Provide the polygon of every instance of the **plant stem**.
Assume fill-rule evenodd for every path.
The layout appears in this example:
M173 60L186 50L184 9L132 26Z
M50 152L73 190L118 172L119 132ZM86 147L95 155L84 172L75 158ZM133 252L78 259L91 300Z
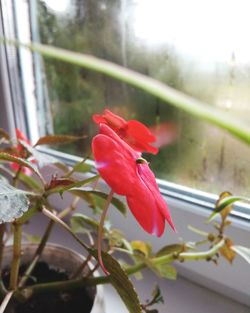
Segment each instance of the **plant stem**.
M26 288L23 290L25 294L34 295L32 294L53 291L71 290L83 287L84 286L94 286L100 284L105 284L110 283L110 276L102 276L100 277L84 278L73 280L66 281L62 282L49 283L39 284ZM202 252L185 252L181 253L177 256L173 253L164 256L158 257L151 259L151 263L157 265L168 263L172 261L179 260L185 260L189 261L194 260L198 261L199 260L206 260L211 257L214 256L225 243L224 239L222 239L210 249L206 251ZM143 269L147 266L145 262L141 262L127 269L126 272L129 276ZM22 292L22 290L19 291Z
M44 234L37 249L29 266L25 272L20 282L18 287L21 288L24 286L27 280L31 274L37 263L41 255L48 240L52 230L55 224L55 221L51 220L48 224ZM78 198L75 198L71 206L65 209L58 214L58 218L62 218L66 216L72 211L76 208L77 203L79 202L80 198L76 197Z
M65 174L64 177L68 178L69 177L75 172L75 166L73 166L72 169ZM78 166L83 164L87 161L86 160L90 159L91 155L91 153L88 153L86 157L79 163L77 164Z
M19 175L21 172L23 167L21 166L20 165L16 173L13 178L13 183L12 183L15 188L16 186L18 181Z
M24 286L27 280L31 274L37 263L42 253L50 235L52 230L55 223L53 220L50 220L50 222L48 224L44 234L37 249L29 266L25 272L20 282L18 287L20 288Z
M10 282L10 288L11 290L15 290L17 287L17 286L19 271L20 260L21 250L22 229L22 225L17 223L13 223L14 230L13 235L14 236L13 241L13 257L11 265Z
M0 313L2 313L6 310L5 309L7 306L14 292L14 290L10 291L5 295L5 297L0 306Z
M104 223L107 212L112 199L114 193L113 190L111 190L108 196L107 200L103 209L99 225L98 230L97 248L98 254L98 260L100 265L102 269L106 275L109 275L109 273L106 269L103 263L102 256L102 239Z
M61 220L63 218L76 209L76 207L80 199L79 197L75 197L72 203L69 207L66 208L58 214L58 216Z
M87 265L88 263L91 259L92 258L91 254L89 254L85 261L79 266L73 274L72 273L71 279L76 279L82 272Z
M73 236L75 240L89 252L90 250L90 248L76 235L75 234L66 223L65 223L57 216L51 212L43 206L42 211L42 213L58 224L60 225L71 234L72 238Z

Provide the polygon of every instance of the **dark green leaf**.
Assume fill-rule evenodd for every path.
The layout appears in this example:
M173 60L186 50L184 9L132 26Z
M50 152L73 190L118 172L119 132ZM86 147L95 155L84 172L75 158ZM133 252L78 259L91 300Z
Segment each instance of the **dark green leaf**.
M73 142L86 138L86 136L78 136L60 135L48 135L43 137L42 137L38 140L34 146L34 147L40 145L55 145L72 143Z
M161 291L158 285L156 285L153 290L152 293L152 298L149 302L148 300L146 305L147 309L148 307L153 305L156 304L160 303L164 303L164 300L161 294ZM147 310L146 312L151 312Z
M37 167L35 165L28 161L18 157L16 157L7 153L1 152L0 155L0 159L6 161L13 162L19 164L20 166L27 167L33 171L41 180L43 183L43 178Z
M17 189L8 184L3 181L0 181L0 223L11 222L18 218L19 218L28 210L29 206L29 200L26 195L27 195L27 192Z
M152 295L153 299L151 299L155 302L154 303L158 302L157 303L161 302L162 303L164 302L163 298L161 294L161 291L158 285L156 285L153 290L152 293Z
M130 313L142 313L142 311L139 299L134 287L129 278L118 262L110 255L104 252L102 254L103 263L110 274L110 280L113 286L116 290L120 296L127 308ZM94 254L97 259L97 251L95 251Z
M250 248L249 248L242 246L238 245L236 246L232 246L231 248L239 255L243 258L250 264Z
M86 194L90 194L96 197L106 200L108 197L108 195L102 192L93 190L87 190L79 188L73 188L69 190L69 191L74 194L81 198L85 199ZM112 205L113 205L124 215L126 215L126 206L123 201L120 200L114 197L113 197L111 201ZM103 207L102 205L102 207L101 210ZM103 203L104 205L104 202Z

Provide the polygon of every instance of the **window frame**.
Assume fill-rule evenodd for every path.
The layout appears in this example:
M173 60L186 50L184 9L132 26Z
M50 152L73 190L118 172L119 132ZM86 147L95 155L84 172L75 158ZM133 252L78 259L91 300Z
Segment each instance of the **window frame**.
M23 49L17 49L13 47L1 45L0 52L0 73L1 106L2 110L0 119L0 123L14 136L16 127L21 128L24 133L29 137L33 144L38 139L39 129L36 113L38 106L35 95L36 89L36 74L34 69L35 55L28 51L23 55ZM170 207L177 227L181 229L181 235L185 238L189 238L193 236L188 229L182 229L190 224L198 227L203 224L214 206L217 196L179 185L161 180L157 180L160 190ZM242 284L242 276L238 275L240 270L241 273L249 273L248 264L243 260L237 260L236 265L231 269L225 264L214 271L210 270L211 264L197 265L197 263L187 264L178 264L178 269L181 275L199 284L217 291L244 304L250 305L249 294L246 287L247 281ZM1 1L1 21L0 30L1 34L8 38L13 35L23 42L31 42L31 34L27 34L27 24L26 27L26 32L21 33L17 31L21 23L24 24L24 17L17 19L17 5L21 4L28 15L28 5L26 0L13 0L13 2ZM156 250L167 243L177 241L178 236L167 231L161 239L153 238L140 230L130 213L126 223L114 212L111 219L114 225L119 227L129 234L131 239L140 237L142 240L151 241ZM250 217L248 206L242 205L237 205L231 215L234 223L231 228L231 232L236 243L248 245L247 235L249 238L250 232L249 223ZM69 165L76 163L81 158L46 148L40 148L43 152L61 159ZM24 71L23 63L29 64L29 71ZM107 188L104 182L102 188ZM128 232L127 226L131 225ZM4 15L3 11L9 13ZM12 24L8 20L12 19ZM245 274L245 279L249 279ZM229 273L232 275L228 278Z

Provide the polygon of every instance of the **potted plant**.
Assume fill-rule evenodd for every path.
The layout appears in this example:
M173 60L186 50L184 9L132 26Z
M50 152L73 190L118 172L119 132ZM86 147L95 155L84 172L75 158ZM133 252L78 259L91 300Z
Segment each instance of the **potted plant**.
M93 119L99 128L99 133L92 139L92 149L95 165L90 166L86 157L71 167L41 152L38 148L43 145L65 144L78 140L83 140L83 136L57 135L43 136L32 146L20 130L16 129L16 139L11 139L4 129L0 129L0 173L0 260L1 276L0 293L2 301L0 312L11 310L23 312L23 308L36 312L35 303L40 310L44 299L54 299L47 304L56 303L52 309L48 307L41 310L54 310L62 304L66 310L66 301L71 309L75 299L71 294L88 293L91 302L99 303L99 296L93 301L93 294L99 295L99 286L106 283L111 283L122 299L130 312L156 312L150 307L163 300L157 287L150 301L143 304L139 299L129 277L147 267L164 278L175 278L176 272L171 263L177 262L205 260L216 264L221 255L231 262L237 253L249 262L250 249L240 246L235 246L232 239L226 235L225 230L230 226L229 215L234 201L249 200L222 192L208 221L213 221L214 216L220 215L220 222L212 225L210 233L191 228L202 237L202 241L194 242L184 241L166 245L156 252L148 243L136 240L130 241L118 230L111 227L106 217L107 209L111 204L123 214L129 208L142 228L149 233L160 237L164 231L165 221L175 230L167 205L161 195L152 172L147 162L142 156L142 152L157 153L154 143L155 137L146 126L137 121L127 121L107 110L102 114L93 115ZM246 128L202 104L152 79L97 58L42 45L33 44L25 46L44 55L92 69L141 88L169 103L227 130L248 143L249 135ZM85 250L85 258L65 249L49 243L50 234L56 223L63 228ZM48 223L38 244L34 245L35 238L24 233L23 226L39 214L47 217ZM57 194L65 203L65 207L59 211L51 197ZM117 252L130 256L130 263L118 263ZM49 179L45 180L42 170L44 165L49 166ZM102 189L101 178L110 187L108 193ZM88 216L85 211L88 206L93 210L94 216ZM44 278L45 269L53 276ZM77 306L81 313L84 309L76 300ZM72 197L69 205L67 194ZM10 40L11 44L22 44ZM96 312L96 307L92 307L92 313ZM42 275L38 275L42 266ZM102 274L96 275L98 269ZM122 199L116 196L121 195Z
M199 243L180 242L166 246L156 252L146 243L139 241L128 241L121 232L111 227L106 218L107 209L111 204L124 215L127 205L145 232L161 236L164 231L165 221L175 230L167 205L161 196L153 174L146 160L140 154L145 151L157 154L157 150L153 145L155 138L148 128L138 121L127 121L107 110L102 114L92 116L99 129L99 133L92 139L92 148L96 172L88 164L86 159L70 167L58 160L44 155L37 147L50 144L64 144L77 140L82 140L83 137L49 135L41 138L32 146L20 130L16 130L16 139L12 140L4 130L0 130L1 141L0 211L1 299L0 312L38 312L42 310L68 312L74 307L74 312L97 312L95 305L101 304L99 300L94 300L93 294L99 296L99 288L92 287L107 283L111 283L117 291L130 312L156 312L150 307L163 300L158 289L154 292L151 302L141 303L128 276L138 272L147 266L162 277L173 278L176 272L171 263L186 260L204 260L217 263L220 255L231 261L237 252L245 257L244 248L233 245L232 240L225 235L225 228L230 226L228 218L233 202L240 199L227 194L222 194L210 219L217 213L221 213L221 221L211 232L206 234L203 243L209 244L207 251L196 251ZM59 224L68 233L83 247L86 253L84 258L73 252L49 243L49 236L55 224ZM29 242L24 243L23 226L39 213L48 217L48 224L38 244L31 243L35 238L25 235ZM60 210L52 205L51 195L59 195L64 199L66 192L72 196L71 204ZM53 165L54 170L47 182L40 170L40 164ZM130 256L132 263L120 265L116 258L116 251ZM111 191L107 193L98 187L101 177L108 185ZM94 210L94 217L87 216L82 208L89 206ZM78 202L86 203L79 211L75 210ZM104 272L101 276L94 275L99 268ZM126 202L119 199L116 195L125 196ZM88 300L82 298L85 293ZM11 240L10 246L5 244ZM205 233L194 230L203 235Z

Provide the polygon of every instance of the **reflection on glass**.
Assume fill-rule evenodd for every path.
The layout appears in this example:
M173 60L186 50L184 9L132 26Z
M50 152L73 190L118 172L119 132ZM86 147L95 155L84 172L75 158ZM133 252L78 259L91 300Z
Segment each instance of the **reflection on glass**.
M62 1L42 0L38 2L38 18L41 42L89 54L104 58L158 79L171 86L215 106L223 108L226 114L237 116L245 123L249 123L250 95L250 44L248 32L250 25L248 14L250 7L249 1L238 0L233 1L167 0L104 0L100 1L82 0L66 0ZM95 126L90 123L92 114L102 111L106 107L128 119L136 118L158 131L160 142L163 146L158 156L153 158L151 165L159 177L177 183L206 191L218 193L224 190L228 190L234 193L243 193L250 185L250 148L224 132L199 121L145 93L101 75L63 63L48 59L44 60L54 129L54 133L88 133L90 137L96 132ZM65 147L65 151L82 156L89 149L88 141Z

